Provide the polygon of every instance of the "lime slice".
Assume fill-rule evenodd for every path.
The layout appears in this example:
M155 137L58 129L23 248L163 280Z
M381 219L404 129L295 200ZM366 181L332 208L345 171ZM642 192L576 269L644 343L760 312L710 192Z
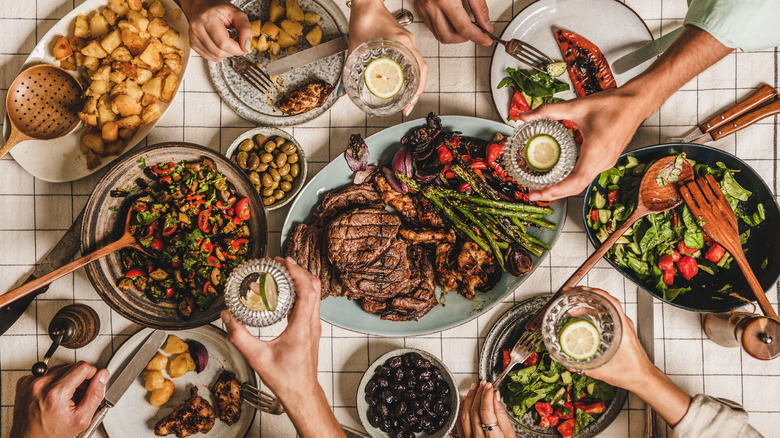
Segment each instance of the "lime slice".
M552 77L558 77L562 75L566 70L567 64L564 62L554 62L546 65L546 69L548 74Z
M252 310L259 311L266 310L275 311L278 303L278 288L273 276L267 273L263 273L258 279L258 281L250 283L250 292L240 298L245 306Z
M535 171L544 172L548 171L556 165L560 157L560 144L552 137L545 134L539 134L530 138L526 143L524 150L524 157L528 167Z
M404 75L401 66L395 61L386 57L382 57L374 60L369 63L364 72L365 83L369 91L377 97L384 99L388 99L396 95L401 89L404 83Z
M569 323L562 329L559 338L561 347L564 353L574 359L579 360L584 360L590 358L597 352L600 345L600 335L598 329L588 320L581 319Z

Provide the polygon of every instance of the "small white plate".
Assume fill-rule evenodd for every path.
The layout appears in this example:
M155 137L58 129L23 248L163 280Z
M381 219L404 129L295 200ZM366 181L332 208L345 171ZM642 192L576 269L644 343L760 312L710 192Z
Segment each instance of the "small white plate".
M86 158L79 148L80 139L87 127L82 124L69 134L58 139L46 140L29 140L19 143L9 152L19 165L36 178L55 183L73 181L89 176L119 157L109 156L101 158L101 164L93 169L87 169ZM42 63L59 66L59 62L53 56L51 50L55 41L62 36L71 37L73 24L79 14L88 14L108 5L106 0L86 0L57 22L39 41L25 62L23 68ZM165 21L181 35L175 46L184 52L181 69L179 73L180 82L172 101L177 94L186 70L190 56L190 52L187 20L182 12L175 20L172 15L180 7L172 0L161 0L166 9ZM123 151L124 154L143 140L157 122L140 126ZM6 115L3 126L3 138L7 139L10 134L10 123ZM160 108L163 116L171 104L160 101Z
M149 392L145 390L143 372L130 386L116 405L109 410L103 423L107 436L118 438L125 438L129 436L136 438L155 437L154 428L156 423L190 398L190 388L194 385L198 387L198 395L204 398L217 410L210 388L223 370L233 371L239 381L257 386L255 374L245 359L227 339L225 332L212 325L206 325L194 329L170 332L183 340L196 340L205 346L209 355L209 361L205 370L200 373L190 372L176 379L172 379L176 386L175 391L168 403L158 408L148 404ZM208 436L224 438L242 438L249 429L255 417L255 409L244 402L238 423L229 426L217 418ZM137 332L121 345L109 361L107 368L113 377L137 350L150 334L152 329L146 328ZM164 370L165 377L171 379Z
M500 37L505 40L515 38L532 45L555 60L563 59L553 33L558 29L564 29L580 34L599 47L609 63L653 40L653 38L646 24L637 13L621 2L613 0L538 0L522 10L508 25ZM495 107L502 120L511 126L516 126L517 122L507 120L512 93L512 87L496 88L503 77L507 76L506 71L507 67L526 69L531 68L508 55L502 45L496 43L490 69L490 87ZM646 69L653 62L651 60L626 73L614 76L619 87L630 79ZM576 97L568 72L557 78L570 85L571 89L556 96L567 100Z

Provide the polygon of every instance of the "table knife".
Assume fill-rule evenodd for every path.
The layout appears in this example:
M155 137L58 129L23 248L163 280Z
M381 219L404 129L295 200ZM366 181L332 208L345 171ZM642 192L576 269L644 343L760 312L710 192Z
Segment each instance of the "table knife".
M612 63L612 69L615 74L622 74L640 65L665 51L673 42L682 31L682 26L667 34L662 36L627 54Z
M80 248L80 237L84 211L82 210L77 217L71 226L57 244L41 260L32 273L22 284L28 283L66 264ZM25 311L29 304L40 294L45 292L49 286L47 285L24 297L0 309L0 335L4 334L18 319Z
M114 377L107 390L101 407L95 414L88 428L77 437L80 438L89 438L103 421L109 409L117 404L127 389L136 379L145 368L148 363L162 345L167 335L165 331L159 330L154 330L142 345L140 349L133 355L128 363Z
M348 36L340 36L326 42L290 55L269 63L263 67L267 74L271 76L277 76L287 72L307 65L313 62L347 50L348 46ZM413 17L412 12L402 9L393 15L399 23L405 26L413 21Z
M640 343L646 352L649 359L653 364L654 360L654 315L653 298L651 294L638 287L636 292L638 301L637 312L637 326L638 336ZM644 438L656 438L654 418L654 413L650 405L645 403L645 425Z
M731 134L767 117L780 113L780 99L763 106L763 104L776 97L779 91L768 85L764 84L755 92L747 98L708 120L692 130L689 134L681 139L672 138L667 141L693 142L702 144L709 141L714 141Z

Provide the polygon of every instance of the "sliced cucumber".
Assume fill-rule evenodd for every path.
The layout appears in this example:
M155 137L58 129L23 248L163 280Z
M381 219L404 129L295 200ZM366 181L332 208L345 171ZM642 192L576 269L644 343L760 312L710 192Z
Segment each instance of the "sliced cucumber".
M628 244L627 247L630 251L637 255L641 255L643 253L642 252L639 246L636 242L632 242Z
M606 199L604 195L597 191L594 195L593 201L594 203L594 207L598 209L603 209L606 204Z
M636 157L632 156L627 156L627 162L625 165L625 169L630 169L635 167L639 164L639 160Z
M599 209L598 212L599 221L604 224L606 224L610 219L612 214L611 210L605 209Z

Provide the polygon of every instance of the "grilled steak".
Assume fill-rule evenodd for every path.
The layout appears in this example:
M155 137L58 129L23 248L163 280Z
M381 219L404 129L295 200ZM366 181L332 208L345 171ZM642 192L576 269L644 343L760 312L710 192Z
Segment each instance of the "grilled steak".
M173 412L155 424L155 434L158 436L165 436L171 434L175 434L177 438L181 438L200 433L206 433L210 431L215 423L215 414L214 410L208 401L199 396L197 387L191 387L191 398L179 407L175 408Z
M342 214L334 219L325 230L328 249L328 258L332 266L340 273L351 270L359 270L375 263L388 249L396 239L401 222L397 216L383 209L375 208L365 208Z
M375 299L383 299L397 296L406 288L410 273L410 268L407 256L407 244L400 239L393 239L389 248L373 263L366 267L351 267L341 273L342 284L347 291L347 296L351 299L357 299L365 296Z
M307 112L324 104L333 89L333 85L320 80L315 80L296 89L286 95L278 102L277 106L280 111L287 115L295 115Z
M321 241L322 231L319 227L309 226L306 230L305 236L306 238L304 241L307 247L308 261L308 270L314 277L319 277L320 273L321 257Z
M242 402L241 393L241 385L233 372L225 370L224 369L211 389L216 401L219 412L219 418L228 425L232 425L240 419Z
M398 321L415 320L421 317L438 304L435 295L434 269L432 264L430 255L420 246L411 244L408 248L408 258L411 269L411 276L403 296L396 297L389 300L388 310L382 314L381 319Z
M343 210L363 206L379 206L382 202L381 196L374 188L370 182L357 185L351 185L343 189L332 191L326 194L323 200L314 210L314 224L323 225L329 220Z

